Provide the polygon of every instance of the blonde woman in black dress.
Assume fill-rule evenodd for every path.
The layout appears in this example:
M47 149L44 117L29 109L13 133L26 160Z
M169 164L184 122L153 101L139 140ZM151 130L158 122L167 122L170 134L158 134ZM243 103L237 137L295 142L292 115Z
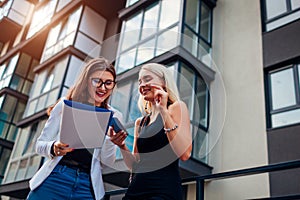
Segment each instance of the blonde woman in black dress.
M181 186L181 181L178 163L179 159L184 161L188 160L191 154L192 146L192 141L190 129L190 122L188 109L184 102L180 100L178 90L174 79L171 72L165 66L155 63L149 63L142 66L139 75L139 91L140 95L139 104L140 109L144 116L136 120L135 124L133 152L129 152L129 150L125 144L126 133L122 131L111 137L111 140L120 147L126 165L132 170L133 174L132 180L125 195L124 200L181 200L183 196Z

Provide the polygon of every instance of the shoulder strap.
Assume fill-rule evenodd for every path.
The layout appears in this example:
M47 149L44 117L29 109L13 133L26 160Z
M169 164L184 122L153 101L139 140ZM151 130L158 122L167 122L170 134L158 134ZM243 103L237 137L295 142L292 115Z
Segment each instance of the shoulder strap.
M148 116L144 116L140 122L138 130L138 132L139 134L143 126L145 126L145 124L148 118Z

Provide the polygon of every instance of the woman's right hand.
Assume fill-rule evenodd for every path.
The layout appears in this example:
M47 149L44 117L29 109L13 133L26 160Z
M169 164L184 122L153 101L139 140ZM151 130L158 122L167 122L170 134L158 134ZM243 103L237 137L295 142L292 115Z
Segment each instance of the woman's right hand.
M117 133L114 131L112 127L109 127L108 133L108 137L109 136L111 141L122 149L125 149L125 140L128 135L127 132L126 132L122 130Z
M53 148L54 152L56 156L63 156L67 154L67 153L72 151L74 150L73 148L69 148L69 145L61 142L59 141L58 141L54 143Z

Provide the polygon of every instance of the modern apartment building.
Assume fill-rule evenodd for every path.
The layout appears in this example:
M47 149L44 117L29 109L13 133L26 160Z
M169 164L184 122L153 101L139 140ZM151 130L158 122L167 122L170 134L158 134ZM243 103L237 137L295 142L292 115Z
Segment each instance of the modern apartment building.
M137 107L138 89L138 73L142 63L157 62L168 66L178 84L182 100L186 103L190 112L191 129L193 136L193 150L191 158L185 162L179 162L182 178L192 178L198 176L249 168L299 159L300 101L300 38L300 0L179 0L110 0L1 0L0 5L0 181L0 195L7 199L24 199L29 191L28 182L45 160L34 152L34 144L47 119L46 109L64 95L76 79L87 58L104 56L113 62L118 72L118 84L111 99L111 105L121 111L130 137L126 138L127 145L132 146L134 120L141 115ZM203 191L207 200L249 199L273 197L300 193L299 175L300 169L289 170L206 182ZM104 178L107 190L127 187L129 174L124 165L120 152L117 152L116 168L105 171ZM199 191L198 185L192 181L183 183L184 199L195 199Z

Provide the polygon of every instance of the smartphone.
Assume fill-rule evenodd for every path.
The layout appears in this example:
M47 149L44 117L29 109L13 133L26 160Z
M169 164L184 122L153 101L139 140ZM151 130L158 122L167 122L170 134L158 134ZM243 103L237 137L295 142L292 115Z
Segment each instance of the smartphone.
M119 120L118 118L114 117L113 117L111 121L111 124L110 124L113 128L116 133L117 133L122 130L126 131L126 130L125 128Z

